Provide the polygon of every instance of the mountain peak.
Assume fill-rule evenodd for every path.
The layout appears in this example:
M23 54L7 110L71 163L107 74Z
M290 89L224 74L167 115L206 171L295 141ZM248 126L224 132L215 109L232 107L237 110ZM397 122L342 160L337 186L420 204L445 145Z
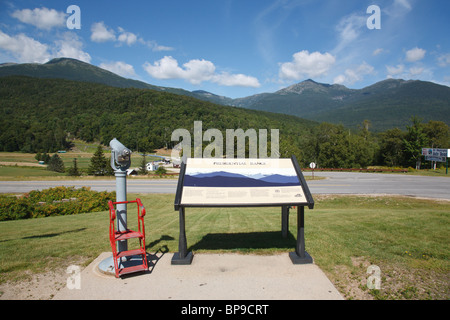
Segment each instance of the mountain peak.
M61 57L59 58L54 58L45 63L46 64L54 64L68 62L73 62L77 63L78 62L82 62L79 60L71 58Z
M347 90L351 90L342 85L334 85L319 83L311 79L308 79L298 83L290 86L280 90L275 93L280 94L301 94L305 92L324 93L328 93L330 89Z

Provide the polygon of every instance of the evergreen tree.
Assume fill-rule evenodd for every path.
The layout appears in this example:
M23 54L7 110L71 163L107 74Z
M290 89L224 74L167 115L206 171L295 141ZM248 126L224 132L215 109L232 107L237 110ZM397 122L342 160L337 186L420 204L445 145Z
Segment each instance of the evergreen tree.
M139 169L139 174L144 175L148 174L148 172L146 164L147 163L146 161L146 157L144 152L143 157L141 163L141 165Z
M50 160L50 155L44 152L44 153L41 158L41 161L44 161L44 163L48 163Z
M88 174L91 175L100 176L104 176L109 174L109 172L108 168L109 164L107 160L104 155L103 150L101 145L99 145L96 151L92 157L88 168Z
M60 157L56 154L54 154L50 159L48 162L47 170L63 173L65 170L64 164Z
M81 174L78 169L77 164L77 160L75 157L73 160L73 167L69 168L68 173L68 175L73 176L80 176Z

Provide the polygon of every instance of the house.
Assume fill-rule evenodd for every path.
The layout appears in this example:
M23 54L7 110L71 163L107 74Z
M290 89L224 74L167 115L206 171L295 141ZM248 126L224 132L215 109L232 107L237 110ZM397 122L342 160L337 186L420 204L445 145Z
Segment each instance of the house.
M158 168L158 164L154 162L150 162L146 164L147 170L148 171L156 171Z

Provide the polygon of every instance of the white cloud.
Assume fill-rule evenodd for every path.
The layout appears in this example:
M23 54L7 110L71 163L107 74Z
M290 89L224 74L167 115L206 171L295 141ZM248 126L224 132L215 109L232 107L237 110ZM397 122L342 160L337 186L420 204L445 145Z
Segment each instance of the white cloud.
M437 82L438 81L433 80L433 69L422 65L417 65L407 68L404 64L400 64L396 66L386 66L387 72L387 78L391 78L414 79L419 79L421 80Z
M397 5L398 5L408 10L411 10L412 8L409 2L407 1L409 0L394 0L394 4Z
M5 51L14 58L16 62L23 63L44 63L55 57L66 57L76 59L90 63L91 59L90 55L82 50L83 44L76 34L72 32L67 32L63 34L61 38L57 39L51 44L45 44L38 41L23 34L12 36L10 36L0 31L0 49Z
M388 74L388 78L394 77L399 75L403 73L405 69L405 66L402 64L400 64L396 66L386 66L386 67Z
M0 31L0 49L4 50L13 56L18 62L23 63L42 63L47 61L51 58L51 54L49 52L49 47L45 44L43 44L23 34L21 34L14 36L10 36Z
M242 74L236 74L222 73L214 76L212 81L221 85L228 86L233 86L252 87L257 88L255 87L260 87L260 84L257 78L250 76L249 76Z
M394 0L390 5L386 6L383 7L383 13L392 18L398 19L402 17L408 13L412 10L412 5L411 5L409 0Z
M120 61L115 61L117 62L105 63L101 63L99 67L110 71L116 74L120 75L124 77L129 77L136 76L136 74L133 66L124 62Z
M191 60L183 65L183 68L179 66L177 60L170 56L166 56L153 64L153 65L147 62L143 65L148 74L157 79L184 79L193 84L198 84L206 80L210 80L214 74L215 70L215 67L212 62L204 60Z
M335 28L338 34L339 42L335 48L332 52L337 53L344 49L351 43L355 41L360 35L362 31L366 29L367 16L360 15L356 14L352 14L342 18L336 26Z
M150 40L146 40L131 32L127 31L121 27L117 27L117 37L115 31L107 26L104 22L96 22L91 27L91 40L95 42L105 42L110 41L115 42L119 45L126 44L129 46L139 43L148 46L151 50L156 52L165 51L170 51L175 49L173 47L165 46L160 45L154 41Z
M414 77L420 75L424 72L424 68L420 67L412 67L409 69L409 73L411 77Z
M406 54L406 61L411 62L415 62L420 60L424 58L426 51L426 50L416 47L412 49L407 51Z
M334 83L339 84L344 84L342 83L351 84L363 80L364 75L372 74L374 71L374 67L373 67L365 62L364 62L355 69L346 69L343 76L342 74L334 78Z
M255 78L241 74L235 74L223 73L217 74L215 65L211 61L195 59L189 61L180 67L177 60L170 56L166 56L152 64L146 62L143 66L147 73L151 76L158 79L184 79L192 84L197 85L205 81L210 81L221 85L230 86L249 86L254 87L259 86L259 81Z
M341 74L341 75L336 76L333 81L334 84L342 84L346 82L346 78L345 76Z
M66 17L65 13L56 11L55 9L49 9L44 7L42 8L36 8L32 10L29 9L17 10L10 15L24 23L30 24L40 29L48 30L54 27L61 27L65 26L66 21Z
M450 65L450 53L446 54L444 54L438 57L438 65L442 67L446 67L446 66Z
M120 33L117 39L120 42L126 43L129 46L133 44L137 41L137 36L134 34L130 32L125 31L123 28L119 27L118 29Z
M374 50L372 54L374 56L376 56L384 52L384 49L380 48L379 48L375 50Z
M158 45L155 41L147 41L141 38L138 38L138 41L143 44L149 47L152 51L156 52L167 51L171 51L175 49L173 47Z
M72 58L89 63L91 62L91 56L86 52L82 51L83 44L79 38L76 33L70 32L66 32L63 37L63 38L55 41L56 47L56 52L55 57L63 57Z
M114 41L116 40L116 38L114 30L110 29L106 26L105 26L104 22L97 22L92 25L91 30L91 40L95 42L99 42Z
M152 50L157 52L164 51L171 51L175 49L172 47L159 45L155 44L156 45L152 46Z
M279 70L279 77L284 80L299 80L305 76L312 77L319 77L326 74L336 60L334 56L327 52L328 53L323 54L319 52L314 52L310 53L306 50L298 52L293 55L293 60L290 62L281 63Z

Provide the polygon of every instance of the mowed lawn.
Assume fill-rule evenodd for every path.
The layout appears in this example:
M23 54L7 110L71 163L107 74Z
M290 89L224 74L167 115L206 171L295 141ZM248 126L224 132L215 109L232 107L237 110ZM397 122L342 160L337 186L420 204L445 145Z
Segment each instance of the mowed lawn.
M305 209L305 227L306 249L342 294L348 299L449 299L450 259L450 202L426 200L403 197L314 196L316 204L313 210ZM27 274L44 272L57 268L64 268L73 263L88 264L102 252L111 251L108 236L109 221L108 212L0 222L0 283L16 279L23 280ZM188 249L195 253L206 252L238 252L244 254L263 254L286 253L294 250L296 241L296 210L291 210L290 221L290 233L287 239L281 237L281 208L186 208L186 230ZM160 251L177 252L179 228L178 213L173 209L174 195L153 194L137 195L128 194L129 201L139 196L147 210L145 221L147 252L152 253ZM380 289L368 289L367 282L370 275L366 272L371 265L380 269ZM129 206L128 211L128 226L133 229L136 224L136 207Z

